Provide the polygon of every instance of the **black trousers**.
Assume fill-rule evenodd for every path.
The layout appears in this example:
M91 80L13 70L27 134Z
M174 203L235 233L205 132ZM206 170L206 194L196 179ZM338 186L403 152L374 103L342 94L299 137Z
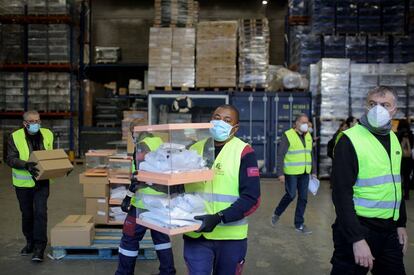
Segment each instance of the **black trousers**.
M49 181L36 182L35 188L25 188L15 187L17 197L22 215L22 230L27 242L34 245L35 248L45 250L47 243L47 202L49 195Z
M396 229L390 232L376 232L367 228L366 240L370 248L372 254L375 259L372 274L377 275L406 275L403 260L403 254L402 250L403 246L399 243L398 236ZM338 229L334 225L333 228L334 252L331 261L332 266L331 275L358 275L367 274L369 270L354 263L355 262L352 243L347 243Z
M409 197L410 186L412 183L410 177L411 173L413 169L413 162L411 158L409 158L403 157L401 163L401 168L402 184L404 197L408 199Z

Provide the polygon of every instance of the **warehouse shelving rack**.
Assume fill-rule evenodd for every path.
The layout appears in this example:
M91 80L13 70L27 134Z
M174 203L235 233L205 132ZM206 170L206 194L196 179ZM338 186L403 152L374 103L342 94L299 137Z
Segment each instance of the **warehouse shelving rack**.
M74 152L75 146L75 126L74 121L76 114L74 103L77 77L76 76L78 69L77 63L75 58L74 43L74 33L77 26L74 18L74 8L71 4L68 15L29 15L27 4L24 4L24 15L0 15L0 24L18 24L23 26L23 63L14 63L0 64L0 71L7 72L23 72L24 111L28 110L29 97L28 92L28 84L29 73L36 72L66 72L70 73L70 89L69 87L70 106L69 111L57 112L40 112L41 117L51 119L59 119L66 118L70 120L69 139L69 150ZM28 58L28 24L64 24L69 26L69 63L44 63L30 64ZM24 112L12 112L6 111L0 113L0 118L16 118L22 115Z

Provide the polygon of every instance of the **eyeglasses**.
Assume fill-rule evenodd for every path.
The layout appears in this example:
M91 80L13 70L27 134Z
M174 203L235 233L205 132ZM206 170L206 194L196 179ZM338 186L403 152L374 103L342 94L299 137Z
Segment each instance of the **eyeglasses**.
M41 122L41 120L26 120L25 122L29 124L40 124Z
M396 106L393 106L389 103L388 102L382 103L378 103L374 101L369 101L371 102L368 102L367 106L366 106L368 110L370 110L375 107L375 106L380 105L389 111L393 111L395 107Z

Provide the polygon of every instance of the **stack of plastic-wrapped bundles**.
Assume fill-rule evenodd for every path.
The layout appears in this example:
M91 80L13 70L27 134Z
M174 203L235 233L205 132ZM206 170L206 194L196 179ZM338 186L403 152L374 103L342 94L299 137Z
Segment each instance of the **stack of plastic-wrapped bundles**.
M267 72L269 64L269 26L268 21L265 17L264 19L259 19L241 20L239 30L239 87L266 88L267 84Z

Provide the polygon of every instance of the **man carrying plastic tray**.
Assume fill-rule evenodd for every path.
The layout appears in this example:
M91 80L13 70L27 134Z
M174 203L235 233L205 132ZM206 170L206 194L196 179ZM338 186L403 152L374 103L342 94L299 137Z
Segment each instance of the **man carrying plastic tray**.
M136 223L136 216L137 209L145 209L142 200L137 200L135 196L139 184L134 177L129 188L127 196L124 199L121 206L122 210L128 214L123 227L123 234L119 249L119 261L116 275L129 275L134 274L135 265L139 249L139 243L143 238L146 232L147 228ZM151 229L151 235L160 264L159 269L161 275L177 274L176 273L170 239L168 235ZM139 162L143 161L146 153L157 150L163 142L160 137L155 137L147 133L143 133L137 138L138 142L137 146L139 150L134 152L134 167L139 167ZM138 190L140 194L159 194L161 193L147 186ZM142 120L135 120L131 122L130 129L133 133L133 128L139 124Z
M214 175L213 181L205 183L185 184L185 192L203 195L207 193L214 192L208 208L215 212L194 218L203 222L198 231L184 234L184 256L189 274L215 274L220 275L241 274L247 249L248 222L246 217L253 213L260 205L260 180L256 157L252 147L234 136L239 128L239 112L233 105L222 105L215 110L212 116L214 127L210 130L214 139L215 151L215 160L213 165ZM190 147L202 154L203 148L203 140Z

